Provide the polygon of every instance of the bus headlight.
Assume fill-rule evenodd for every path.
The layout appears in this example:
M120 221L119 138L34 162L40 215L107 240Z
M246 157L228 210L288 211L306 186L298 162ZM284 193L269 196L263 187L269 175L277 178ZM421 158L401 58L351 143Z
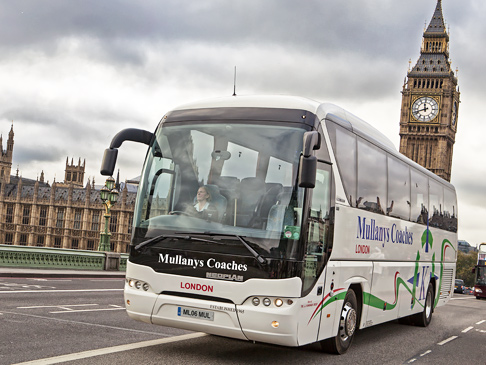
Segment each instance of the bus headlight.
M274 307L278 308L283 307L290 306L294 304L293 300L289 298L269 297L259 297L255 296L248 299L254 306L258 306L262 304L266 307Z
M144 289L142 290L147 291L150 289L150 285L147 283L146 282L134 279L127 278L126 281L127 285L131 288L138 289L136 290Z

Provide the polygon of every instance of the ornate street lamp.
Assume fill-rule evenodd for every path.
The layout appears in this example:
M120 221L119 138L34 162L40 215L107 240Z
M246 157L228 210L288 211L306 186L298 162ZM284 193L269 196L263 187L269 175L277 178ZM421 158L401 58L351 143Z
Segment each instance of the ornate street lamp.
M105 228L104 233L101 233L100 238L100 243L97 251L111 251L110 242L111 233L109 231L109 221L111 216L110 211L112 207L118 200L119 193L115 187L115 181L113 177L109 177L106 181L104 186L100 191L100 197L105 207L105 215L104 213L105 221Z

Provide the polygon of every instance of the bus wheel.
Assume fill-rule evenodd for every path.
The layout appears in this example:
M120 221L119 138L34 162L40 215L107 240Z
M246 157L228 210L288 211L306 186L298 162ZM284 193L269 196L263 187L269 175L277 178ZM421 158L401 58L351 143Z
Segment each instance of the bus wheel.
M338 332L337 336L321 341L321 346L324 351L336 354L344 354L350 347L354 337L354 335L358 325L357 321L358 319L358 308L356 296L353 290L349 289L345 297L340 319Z
M432 318L434 297L432 283L429 283L424 307L423 311L412 316L412 322L416 325L426 327L430 324Z

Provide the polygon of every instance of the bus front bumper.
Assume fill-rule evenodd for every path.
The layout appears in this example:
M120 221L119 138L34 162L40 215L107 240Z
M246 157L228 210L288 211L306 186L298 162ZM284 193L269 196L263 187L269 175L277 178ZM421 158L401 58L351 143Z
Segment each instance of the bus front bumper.
M239 339L288 346L298 346L298 327L297 302L292 306L286 305L277 308L273 303L267 307L262 304L256 306L252 303L250 298L240 305L208 300L202 300L177 296L151 293L125 287L125 301L128 315L133 319L149 323Z

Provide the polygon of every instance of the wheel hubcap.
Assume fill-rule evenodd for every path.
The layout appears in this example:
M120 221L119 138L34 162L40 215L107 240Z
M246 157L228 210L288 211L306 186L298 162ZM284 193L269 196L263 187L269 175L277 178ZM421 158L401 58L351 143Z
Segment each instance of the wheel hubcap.
M340 332L341 338L345 341L354 334L356 328L357 320L357 314L355 309L351 306L348 301L343 308L342 315L341 314Z
M431 314L432 310L432 300L431 295L428 295L426 299L425 308L426 319L427 318L429 318Z

